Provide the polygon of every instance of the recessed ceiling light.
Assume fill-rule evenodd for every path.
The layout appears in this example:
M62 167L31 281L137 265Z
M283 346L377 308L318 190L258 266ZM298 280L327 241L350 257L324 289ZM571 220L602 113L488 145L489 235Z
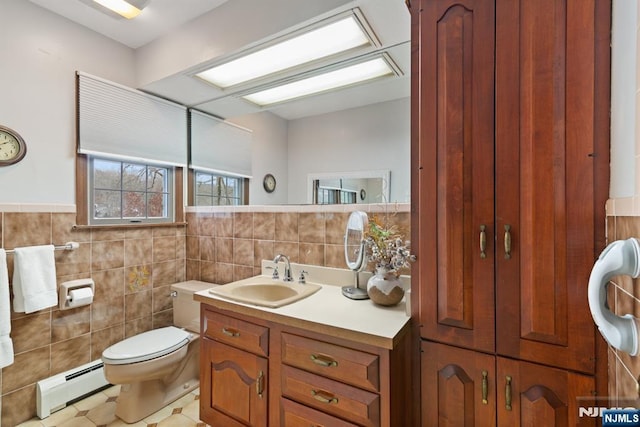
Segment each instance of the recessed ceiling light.
M368 36L354 14L346 17L282 41L196 74L199 77L219 87L224 88L228 87L291 68L355 48L373 44L372 37Z
M395 75L395 72L387 60L383 57L379 57L374 59L327 72L279 86L243 96L243 98L261 106L273 104L309 95L327 91L386 76Z
M148 0L127 0L129 1L121 0L92 0L96 3L111 11L116 13L121 16L128 19L132 19L139 15L148 2Z

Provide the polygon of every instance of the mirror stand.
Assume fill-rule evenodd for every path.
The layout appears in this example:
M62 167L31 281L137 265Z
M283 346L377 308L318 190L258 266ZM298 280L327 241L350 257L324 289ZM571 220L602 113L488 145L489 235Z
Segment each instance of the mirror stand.
M368 226L368 218L366 213L361 211L355 211L350 214L347 224L344 241L345 258L347 265L354 273L354 286L348 286L342 287L342 294L348 298L358 300L369 299L367 290L360 288L359 281L359 272L362 271L366 264L365 249L364 233Z

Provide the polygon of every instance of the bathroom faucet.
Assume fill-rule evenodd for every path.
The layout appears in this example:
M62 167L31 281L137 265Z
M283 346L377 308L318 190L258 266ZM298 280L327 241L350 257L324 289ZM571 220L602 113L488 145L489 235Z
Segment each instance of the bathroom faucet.
M278 262L282 259L284 259L285 263L285 268L283 277L283 281L288 282L294 281L293 280L291 273L291 268L289 259L286 255L282 254L278 254L274 259L273 261L276 265L276 267Z

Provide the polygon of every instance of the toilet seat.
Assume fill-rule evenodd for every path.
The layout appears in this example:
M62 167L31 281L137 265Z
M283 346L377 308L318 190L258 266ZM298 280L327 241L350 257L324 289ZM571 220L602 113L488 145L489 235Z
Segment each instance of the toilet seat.
M189 342L190 333L186 331L172 326L170 326L145 332L131 337L117 343L105 349L102 355L102 361L106 364L116 365L136 363L160 357L170 353L188 344Z

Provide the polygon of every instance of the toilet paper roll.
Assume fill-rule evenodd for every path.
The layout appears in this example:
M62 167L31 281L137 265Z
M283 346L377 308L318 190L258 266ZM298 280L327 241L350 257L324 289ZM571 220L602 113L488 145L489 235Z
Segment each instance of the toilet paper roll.
M84 287L82 288L74 289L69 291L68 305L70 308L82 306L87 305L92 303L93 297L93 290L89 287Z

